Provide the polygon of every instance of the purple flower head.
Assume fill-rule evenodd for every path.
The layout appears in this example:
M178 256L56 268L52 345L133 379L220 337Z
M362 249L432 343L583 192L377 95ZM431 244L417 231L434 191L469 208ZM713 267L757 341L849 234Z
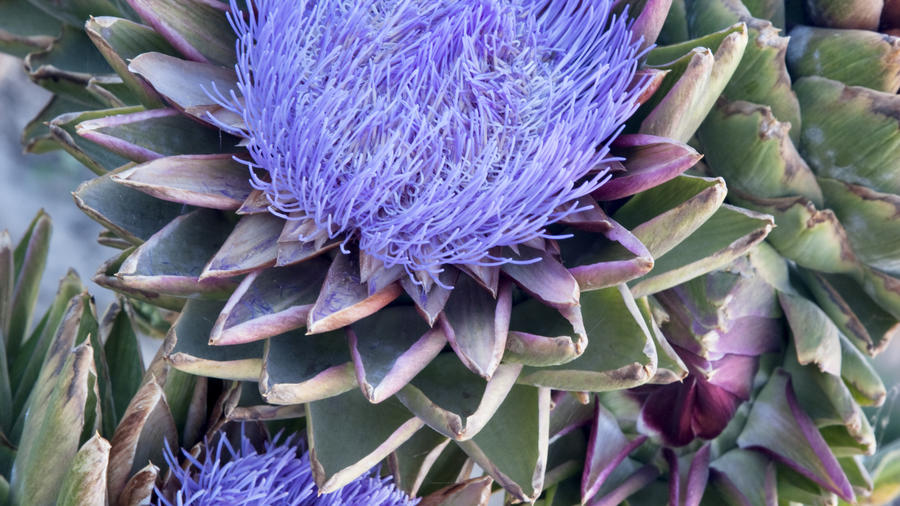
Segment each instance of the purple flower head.
M244 118L244 128L233 132L246 137L254 171L253 185L267 194L272 212L286 219L312 221L318 233L358 241L361 250L391 266L402 265L408 272L423 271L435 277L443 264L492 265L514 261L499 254L500 248L551 236L545 227L575 211L574 200L593 191L607 179L610 143L636 108L642 85L633 85L641 44L630 32L627 17L611 14L612 1L574 2L563 0L470 0L451 2L424 0L295 0L260 0L248 3L251 11L230 17L237 35L239 96L217 100Z
M334 506L353 505L386 506L413 506L419 499L411 499L393 485L391 478L381 478L373 470L333 493L320 495L313 479L308 452L298 457L298 447L289 438L279 445L279 435L265 444L265 452L258 453L248 439L242 436L240 449L235 449L223 434L215 448L209 448L202 463L182 449L182 453L191 464L186 470L180 466L176 457L167 445L164 458L180 484L173 502L161 497L160 504L168 506Z

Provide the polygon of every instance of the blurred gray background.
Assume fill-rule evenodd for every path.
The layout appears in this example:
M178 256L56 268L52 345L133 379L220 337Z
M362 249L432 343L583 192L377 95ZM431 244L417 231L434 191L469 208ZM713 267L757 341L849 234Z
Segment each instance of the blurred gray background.
M8 229L14 242L18 242L33 217L42 208L52 217L53 232L48 261L40 294L38 310L43 310L53 298L58 281L70 267L75 269L97 301L98 312L102 313L113 297L110 293L90 281L100 263L114 254L113 250L99 245L95 240L102 227L77 209L71 195L81 182L90 178L92 173L62 151L43 155L25 155L20 141L22 130L49 99L49 93L29 81L24 73L22 61L0 53L0 119L0 196L0 230Z

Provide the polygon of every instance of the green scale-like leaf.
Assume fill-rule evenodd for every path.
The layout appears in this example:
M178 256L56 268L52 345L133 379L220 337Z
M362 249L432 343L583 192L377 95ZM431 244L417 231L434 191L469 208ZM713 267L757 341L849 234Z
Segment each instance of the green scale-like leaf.
M733 449L711 461L710 466L713 471L710 478L712 487L730 504L748 504L754 506L768 506L775 503L777 495L776 484L775 465L761 453L739 449Z
M360 281L359 258L354 256L338 254L333 259L315 303L309 311L307 328L309 333L320 333L338 329L372 314L381 309L402 294L402 289L398 283L391 283L379 290L369 290L368 286Z
M132 286L127 280L123 280L116 275L124 261L135 251L136 247L130 247L102 264L93 278L94 282L100 286L110 289L127 296L135 303L152 304L152 308L158 307L178 312L185 304L185 299L178 296L166 295ZM169 324L165 322L161 328L154 327L146 330L150 330L149 334L161 338L168 332Z
M682 242L657 261L650 273L643 277L630 283L631 290L637 296L649 295L725 266L744 254L766 237L773 228L774 223L770 216L727 205L723 205L702 225Z
M78 187L74 194L76 205L91 218L113 231L121 237L136 245L141 244L183 212L183 206L157 199L138 191L116 183L108 175L89 180Z
M402 388L435 358L447 344L447 338L441 325L429 328L412 306L400 306L387 308L353 324L347 331L358 382L365 396L373 403L378 403L392 395Z
M867 30L845 30L798 26L790 32L791 42L788 47L787 61L793 77L819 76L838 81L850 86L862 86L879 91L896 93L900 85L900 39Z
M721 205L727 192L723 179L704 178L685 175L681 175L671 180L635 195L615 213L614 218L623 226L630 230L647 248L650 254L655 258L663 256L688 237L710 218Z
M182 114L178 110L163 108L136 112L127 114L109 115L85 121L76 125L76 134L128 160L141 163L167 156L236 152L238 141L235 137L196 122Z
M466 479L472 472L474 464L460 447L454 444L448 444L440 453L428 470L424 480L419 490L419 496L425 496ZM424 432L432 432L426 429L416 433L408 443Z
M166 40L151 28L122 18L100 16L89 19L85 26L85 31L103 57L141 103L148 108L156 108L164 105L160 96L128 70L128 61L143 53L152 51L173 55L175 51Z
M818 77L807 77L798 81L795 87L808 125L804 125L801 151L820 177L833 179L842 182L843 186L820 179L824 184L828 184L830 200L841 213L849 218L862 215L881 223L886 219L885 208L893 204L893 195L900 194L900 178L893 169L900 160L900 128L896 119L900 113L900 102L896 95L878 92L860 87L848 87L838 82ZM855 275L868 294L883 308L900 319L900 281L889 272L878 270L880 265L892 270L889 254L895 247L891 237L884 245L874 244L868 232L862 231L859 224L851 224L852 240L859 243L860 252L878 265L872 266L860 266ZM860 145L877 146L877 149L859 149ZM851 209L851 202L859 205L861 209Z
M395 396L411 411L435 430L455 440L467 440L477 435L492 418L512 388L522 368L521 364L502 364L488 382L465 368L453 354L442 354L433 360L404 387Z
M795 87L803 112L805 123L802 130L801 152L819 176L864 186L883 193L900 194L900 175L895 169L900 161L900 129L897 118L900 113L900 97L859 87L848 87L838 82L819 77L807 77L797 81ZM878 148L860 150L860 146L870 146Z
M123 261L116 275L122 284L141 290L184 297L202 296L208 298L223 298L237 285L236 281L228 279L201 279L204 268L232 231L232 225L227 217L216 211L200 209L176 218L138 247Z
M83 30L67 25L63 27L61 36L46 50L29 54L25 59L26 70L33 81L54 93L81 104L83 109L111 108L138 104L130 91L98 52Z
M81 112L79 107L77 112L66 112L62 114L56 115L55 110L47 112L54 115L47 118L49 133L54 143L98 175L102 175L128 163L128 159L110 150L77 134L78 125L91 120L135 113L144 110L139 105L120 108ZM50 104L55 104L59 97L55 96Z
M269 213L242 216L220 248L208 262L200 276L200 280L228 278L243 274L260 269L274 266L276 261L278 240L284 226L284 220Z
M873 489L873 484L872 479L867 470L864 466L862 461L863 457L857 456L839 458L840 464L852 486L855 494L864 497L869 495Z
M388 460L390 464L396 486L411 495L416 495L422 485L427 481L429 473L448 448L450 439L434 431L425 429L418 431L407 441L396 450Z
M740 0L692 0L689 4L687 17L691 35L695 37L717 31L738 22L746 23L749 34L749 40L743 57L723 93L730 100L742 100L771 107L775 118L792 126L790 133L791 139L796 143L800 137L801 116L797 98L791 88L791 82L784 59L788 41L787 37L781 37L769 21L754 18Z
M170 331L165 344L165 352L172 365L178 369L193 374L229 379L254 381L259 378L262 367L263 343L259 342L225 347L210 346L208 343L210 331L223 306L221 301L189 300L178 319Z
M532 502L539 496L543 487L549 440L549 429L550 393L549 389L518 385L513 388L489 423L473 439L456 443L480 466L512 495L520 500Z
M260 390L267 402L275 404L296 404L310 402L335 396L356 388L357 380L344 332L340 331L309 335L301 331L292 331L266 340L264 356L263 370L260 380ZM227 354L230 347L219 347L223 354Z
M629 122L640 125L640 133L667 137L684 142L690 139L728 82L738 65L747 45L747 26L738 24L702 38L654 49L648 56L647 62L652 68L669 71L657 91Z
M832 209L843 225L854 251L862 262L893 276L900 276L900 222L897 218L900 211L900 195L879 192L860 185L820 177L819 182L823 190L828 207Z
M897 319L879 307L857 282L847 275L831 275L804 270L800 271L806 286L810 289L818 304L852 343L859 349L869 355L874 356L883 351L900 331L900 324Z
M29 53L47 48L52 44L54 38L59 35L61 28L61 22L42 11L26 0L4 0L0 5L0 51L11 54L17 57L24 57Z
M791 348L785 362L785 370L791 373L799 404L820 430L829 446L830 451L837 456L868 454L875 450L874 432L860 406L853 398L852 394L840 377L822 372L814 365L800 366L795 357L796 351Z
M511 285L507 282L502 283L496 299L468 276L462 274L457 280L444 309L447 338L457 355L469 369L487 379L491 378L499 365L506 345L511 309ZM577 283L571 278L572 284L577 292Z
M310 448L310 462L317 485L322 493L332 492L347 484L398 448L423 427L423 422L407 411L395 398L379 404L370 404L358 390L352 390L339 396L307 403L307 430Z
M226 96L233 91L237 93L237 77L232 69L216 65L187 61L156 52L149 52L138 56L131 61L128 70L144 79L153 89L173 106L201 122L213 124L218 123L241 129L244 125L241 116L217 104L211 97L219 94Z
M166 38L169 43L185 56L194 61L230 65L235 64L234 43L236 37L226 17L226 6L222 5L217 8L215 4L199 0L127 0L144 22Z
M504 361L520 363L540 367L567 363L579 356L587 345L587 337L582 319L581 306L559 312L533 299L514 305L511 317L510 328L503 357Z
M800 156L788 135L791 125L777 120L769 107L742 101L730 101L721 99L707 117L699 132L699 137L703 145L707 164L714 173L725 178L729 185L729 189L762 197L772 197L805 196L821 208L823 201L822 193L811 170Z
M162 158L119 171L112 177L115 182L141 191L162 200L205 208L225 210L237 210L250 195L251 189L248 179L248 170L246 166L237 162L228 154L217 154L213 155L187 155Z
M35 154L41 154L56 150L62 147L56 139L50 132L49 123L54 119L63 114L82 111L85 106L74 101L54 94L45 105L25 126L21 139L25 152ZM87 166L93 170L92 166Z
M265 269L248 274L232 294L218 318L210 336L211 344L220 345L236 344L263 339L306 326L309 312L316 300L328 269L328 260L320 257L289 267Z
M649 330L630 292L623 285L589 292L582 293L581 302L584 324L589 342L581 355L566 363L544 367L525 366L518 382L534 385L572 391L602 391L632 387L645 383L655 374L657 366L657 353Z
M791 383L790 375L779 369L770 379L753 403L747 423L737 441L741 448L763 449L774 456L780 461L801 472L805 476L831 491L838 493L847 500L852 500L853 495L850 485L837 460L830 450L825 440L812 423L805 411L799 408Z

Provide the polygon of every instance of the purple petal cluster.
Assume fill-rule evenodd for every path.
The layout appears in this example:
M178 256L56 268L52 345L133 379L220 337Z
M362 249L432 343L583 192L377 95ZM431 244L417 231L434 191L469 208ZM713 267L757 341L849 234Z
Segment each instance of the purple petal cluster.
M373 470L333 493L320 495L313 479L308 452L298 458L298 448L290 438L279 445L278 436L266 443L264 452L258 453L248 439L242 436L240 448L235 449L223 435L215 447L209 449L203 462L182 451L190 466L184 470L170 448L166 447L165 458L180 486L172 502L161 496L160 504L167 506L330 506L356 505L385 506L413 506L419 499L412 499L393 485L391 478L382 478Z
M253 185L267 194L272 212L287 219L311 220L322 234L358 242L360 249L391 266L437 275L443 264L490 265L514 261L499 254L499 247L517 245L539 237L551 237L545 227L575 211L574 200L593 191L607 179L608 145L635 109L643 84L634 82L641 44L630 32L627 17L611 14L612 0L573 2L565 0L467 0L452 2L425 0L260 0L248 3L250 11L241 13L233 0L231 21L237 34L239 94L217 97L222 104L243 117L244 127L235 133L246 136L254 170Z
M700 438L710 440L721 434L742 404L750 400L761 355L779 350L783 347L784 333L782 315L775 290L753 267L747 258L742 258L721 271L712 273L656 294L655 298L667 312L669 319L662 327L663 333L688 370L688 375L683 381L662 385L646 385L632 390L632 395L643 402L639 422L645 430L658 434L665 444L677 447L685 446Z

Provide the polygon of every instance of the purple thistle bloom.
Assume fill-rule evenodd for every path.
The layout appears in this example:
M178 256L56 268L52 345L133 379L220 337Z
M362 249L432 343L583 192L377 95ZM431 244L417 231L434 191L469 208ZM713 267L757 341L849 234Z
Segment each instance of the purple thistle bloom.
M576 211L574 200L592 192L608 178L609 144L635 109L643 84L633 84L642 42L631 34L627 17L611 14L612 1L570 2L563 0L471 0L443 3L427 0L313 1L260 0L248 3L251 12L230 16L237 35L239 96L217 97L221 104L243 117L245 128L233 132L247 138L254 171L252 183L269 197L271 212L288 220L311 220L317 233L343 237L358 241L361 250L391 266L402 265L408 272L425 271L435 278L443 264L494 265L514 261L499 255L499 247L512 246L540 237L553 238L545 227ZM240 9L232 0L232 13Z
M183 455L191 464L187 470L181 468L176 457L167 445L164 453L166 461L180 485L173 502L161 497L159 503L168 506L332 506L355 505L388 506L413 506L419 499L412 499L393 485L391 478L382 478L373 470L333 493L319 495L312 475L308 452L298 459L298 449L290 437L279 445L279 436L265 443L265 452L258 453L247 438L242 436L240 449L235 450L223 434L214 449L209 449L202 463L182 449Z

